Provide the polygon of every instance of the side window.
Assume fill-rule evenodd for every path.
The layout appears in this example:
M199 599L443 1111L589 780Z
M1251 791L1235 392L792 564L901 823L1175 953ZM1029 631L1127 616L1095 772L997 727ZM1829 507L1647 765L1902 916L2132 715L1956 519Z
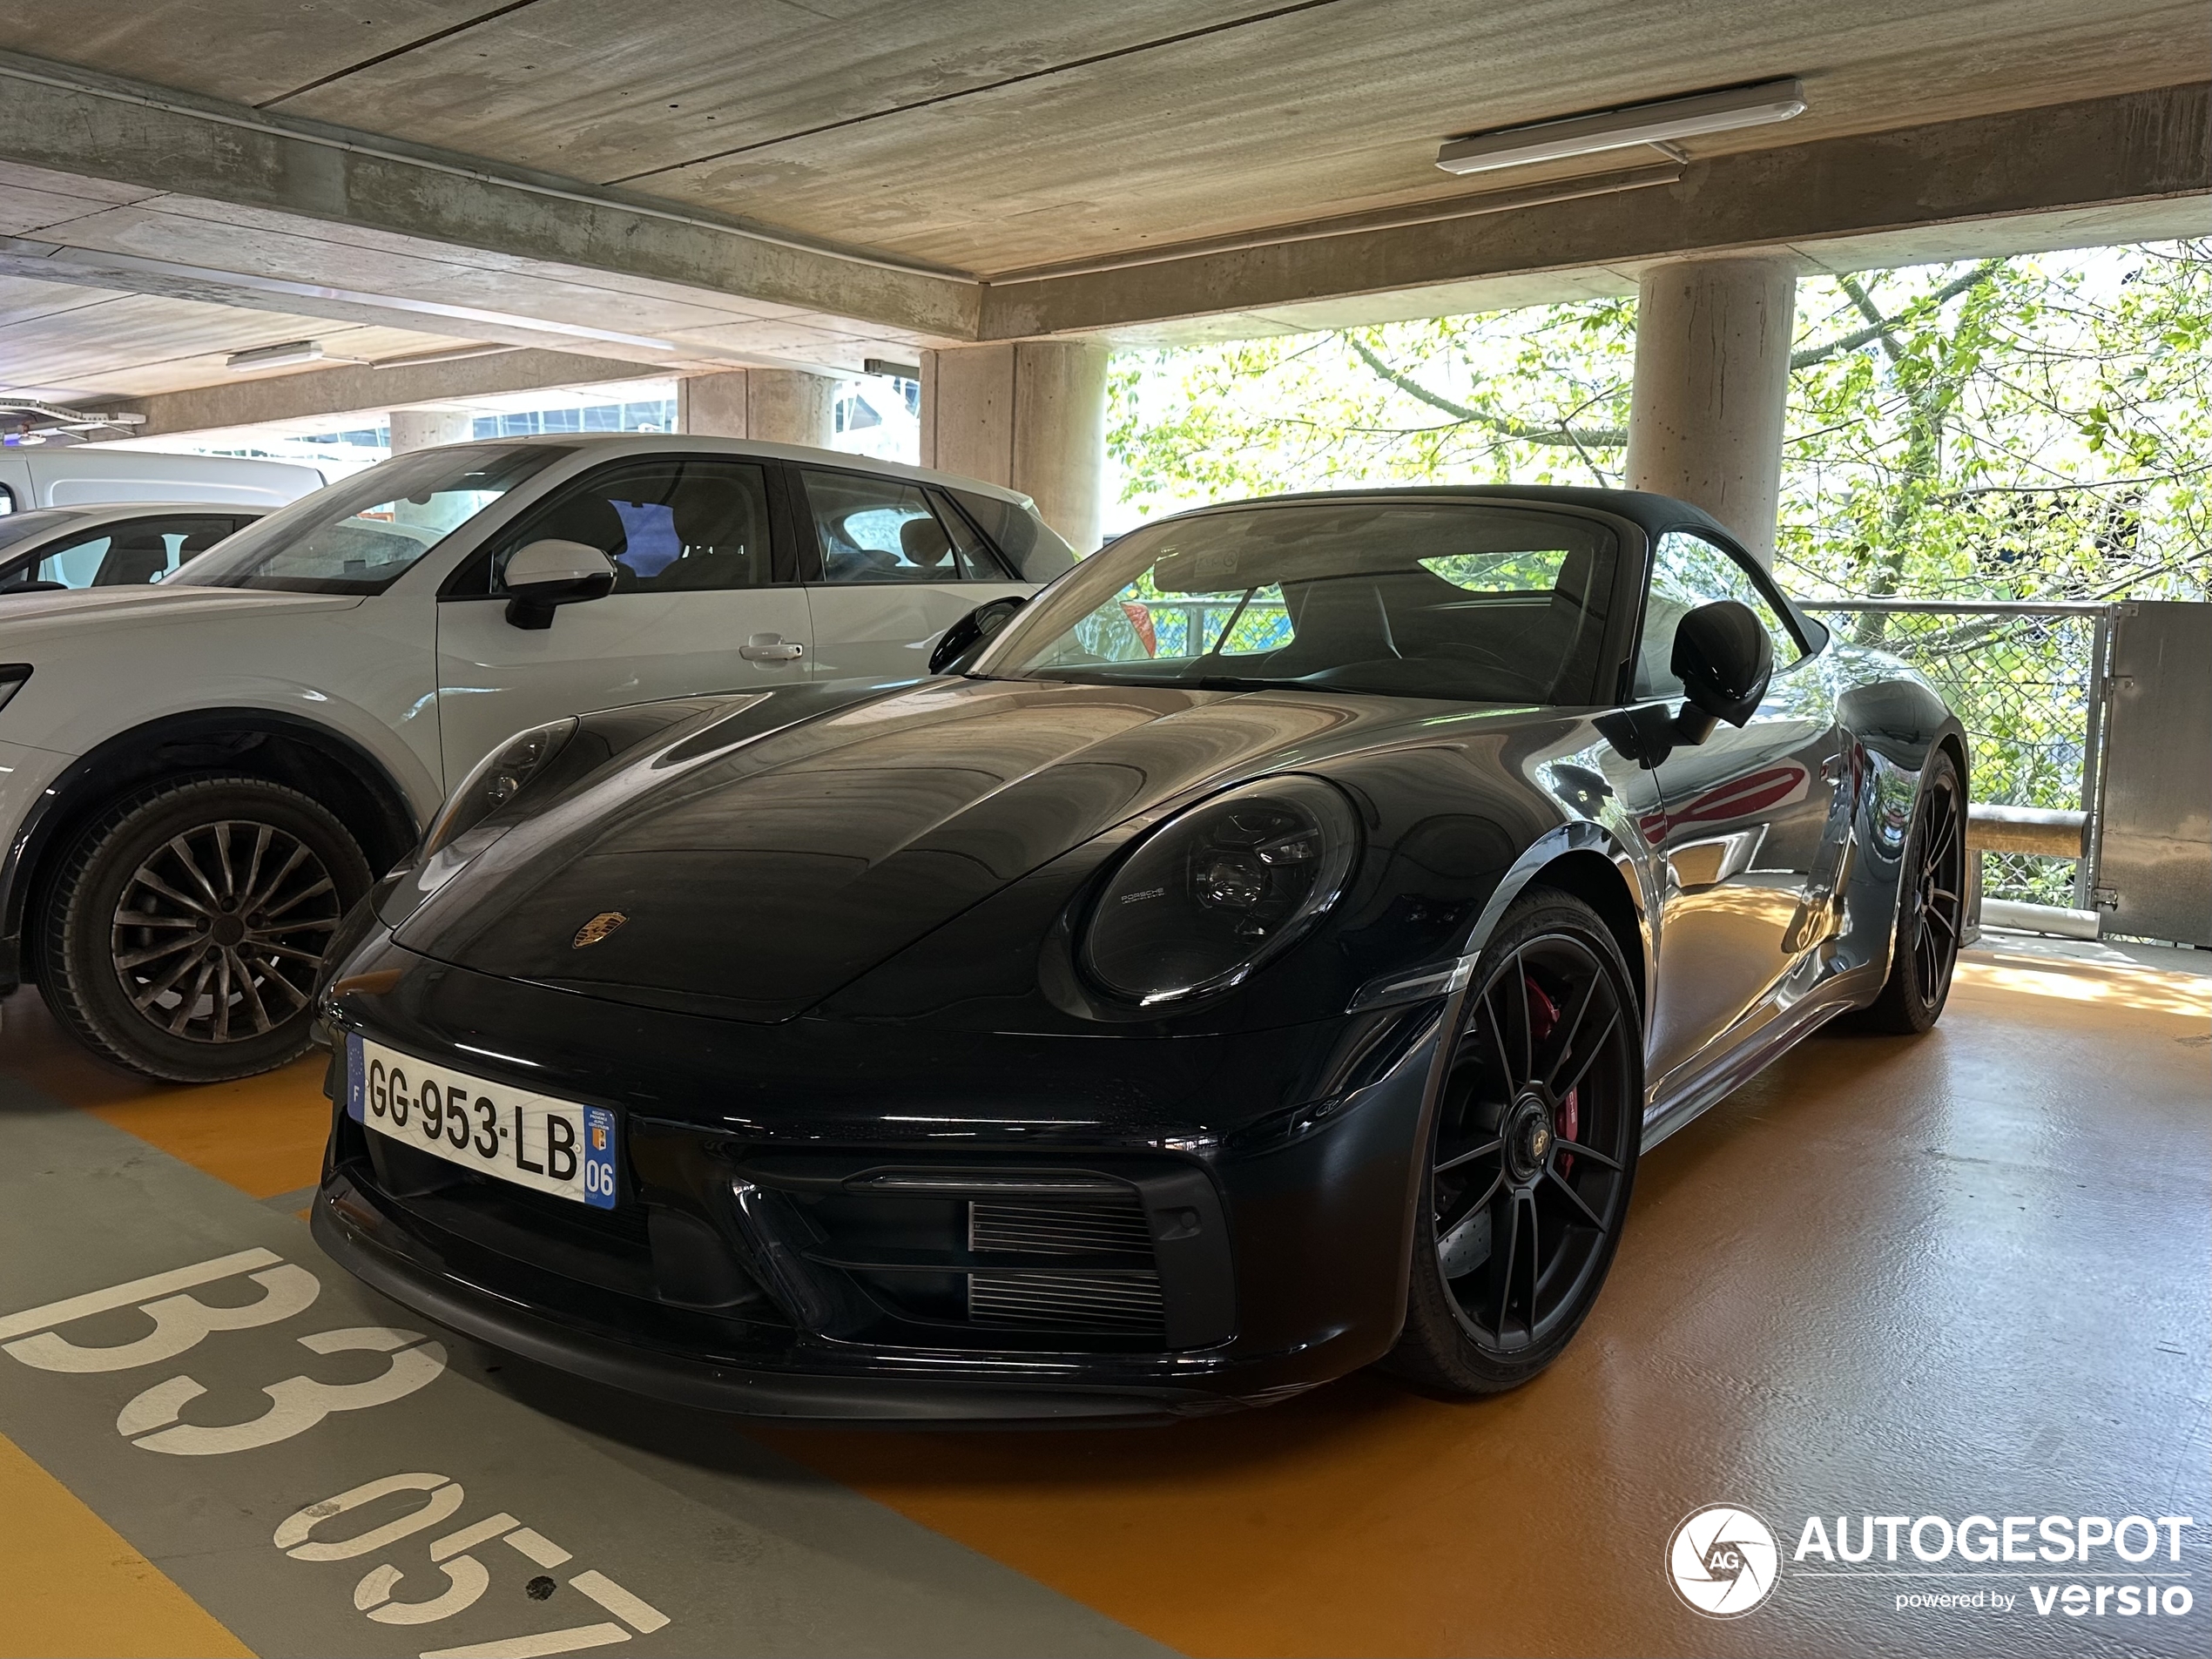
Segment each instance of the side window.
M767 586L773 579L765 469L756 463L711 458L668 458L620 465L596 473L562 489L501 537L492 550L487 572L491 593L502 592L505 563L516 550L536 540L557 539L583 543L605 553L617 570L615 593L717 590ZM486 575L469 585L478 592Z
M800 474L821 550L822 581L832 583L934 583L1005 580L971 529L954 512L939 510L921 487L898 480L807 469Z
M1797 660L1805 654L1777 611L1743 566L1724 550L1689 532L1674 531L1661 536L1654 551L1642 639L1637 658L1634 694L1638 699L1679 695L1683 688L1669 669L1676 631L1682 617L1697 606L1728 599L1743 604L1752 610L1771 637L1777 671Z
M41 556L34 570L28 573L30 580L57 583L71 589L90 588L106 563L114 537L105 533L49 550Z
M21 572L23 580L57 583L71 589L145 584L159 580L185 561L233 533L231 518L191 515L129 521L74 542L46 549L34 567Z

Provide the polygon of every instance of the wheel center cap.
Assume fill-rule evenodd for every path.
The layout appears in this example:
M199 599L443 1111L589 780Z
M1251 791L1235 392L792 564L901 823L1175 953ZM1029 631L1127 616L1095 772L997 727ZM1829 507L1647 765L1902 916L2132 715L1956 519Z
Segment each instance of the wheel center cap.
M237 915L225 914L215 917L209 930L210 937L216 945L226 948L233 947L242 940L246 931L244 921Z
M1505 1140L1508 1162L1514 1179L1524 1183L1534 1179L1545 1166L1555 1138L1548 1104L1541 1099L1527 1096L1516 1104Z

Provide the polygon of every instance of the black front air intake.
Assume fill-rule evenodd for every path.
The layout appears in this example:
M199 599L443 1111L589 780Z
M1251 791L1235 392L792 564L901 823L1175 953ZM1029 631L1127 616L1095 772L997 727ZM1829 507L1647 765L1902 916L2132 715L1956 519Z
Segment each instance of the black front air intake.
M1091 1151L1047 1162L1041 1157L762 1147L738 1154L730 1195L764 1282L801 1327L837 1340L896 1346L1103 1352L1200 1349L1231 1340L1236 1329L1234 1266L1224 1212L1211 1177L1194 1159Z
M1032 1265L1013 1271L972 1269L968 1275L968 1315L974 1324L1001 1326L1076 1328L1152 1334L1164 1332L1164 1310L1150 1224L1134 1191L1121 1202L1069 1204L973 1201L968 1204L968 1244L971 1256L1023 1258Z

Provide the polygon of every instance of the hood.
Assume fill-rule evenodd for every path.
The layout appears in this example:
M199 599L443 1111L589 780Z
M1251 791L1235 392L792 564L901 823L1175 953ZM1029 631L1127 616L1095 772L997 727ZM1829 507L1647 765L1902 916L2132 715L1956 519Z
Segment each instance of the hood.
M516 827L402 925L398 942L429 957L486 974L730 1017L772 1021L792 1017L971 906L1113 826L1214 779L1229 784L1435 710L1400 700L1271 692L1255 694L1022 682L936 681L692 759L678 759L692 743L637 763Z
M133 624L172 628L205 617L231 621L244 617L279 617L305 610L345 609L361 604L361 595L308 594L269 590L163 584L125 586L0 596L0 652L11 658L50 637L75 639L87 631Z

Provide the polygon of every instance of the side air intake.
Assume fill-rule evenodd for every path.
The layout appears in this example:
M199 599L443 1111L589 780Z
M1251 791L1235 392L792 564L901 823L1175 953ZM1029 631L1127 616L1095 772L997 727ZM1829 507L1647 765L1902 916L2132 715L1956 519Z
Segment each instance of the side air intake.
M1149 1224L1133 1193L1125 1202L1063 1204L974 1200L968 1206L968 1250L974 1256L1001 1254L1027 1258L1021 1271L970 1271L968 1277L968 1317L975 1325L1053 1327L1150 1333L1164 1332L1163 1305ZM1053 1258L1066 1261L1065 1267L1046 1264Z

